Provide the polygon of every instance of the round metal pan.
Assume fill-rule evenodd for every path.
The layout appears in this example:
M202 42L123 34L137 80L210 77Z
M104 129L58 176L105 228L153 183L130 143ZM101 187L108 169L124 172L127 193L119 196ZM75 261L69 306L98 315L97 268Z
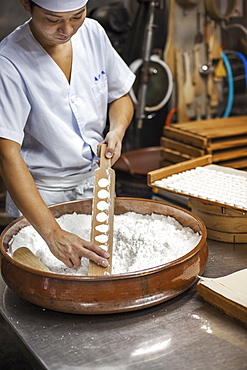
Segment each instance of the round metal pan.
M155 305L168 300L182 293L197 281L197 276L204 271L208 255L208 249L206 241L206 227L200 219L187 210L158 201L135 198L115 198L115 215L122 214L130 211L143 214L155 213L173 217L185 227L190 227L196 232L201 233L201 239L194 249L180 258L169 263L140 271L107 276L83 276L61 275L53 273L39 271L28 267L12 259L7 252L9 241L20 229L29 224L23 217L15 221L4 230L1 236L1 246L2 262L1 270L3 278L8 286L23 299L42 307L56 311L79 314L106 314L136 310ZM76 212L80 214L92 214L92 199L59 204L50 208L55 217Z

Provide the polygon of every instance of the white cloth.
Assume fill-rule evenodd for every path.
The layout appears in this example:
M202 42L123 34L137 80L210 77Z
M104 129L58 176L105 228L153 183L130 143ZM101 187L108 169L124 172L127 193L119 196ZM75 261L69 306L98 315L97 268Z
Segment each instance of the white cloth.
M87 2L87 0L39 0L34 0L35 3L41 7L50 11L57 12L67 12L76 10L85 6Z
M35 182L40 194L44 201L48 206L54 204L67 202L75 200L88 199L93 197L94 181L94 170L98 167L97 165L89 172L84 174L80 174L68 176L62 179L58 177L52 176L35 176L34 178ZM17 218L22 216L22 213L16 207L8 193L7 192L6 201L6 209L12 216Z
M86 173L93 167L98 143L102 141L106 121L108 104L129 92L135 77L128 67L112 47L110 42L104 30L95 20L86 18L82 26L72 38L73 60L70 84L60 68L35 39L32 34L29 27L29 21L19 27L0 43L0 137L18 142L22 146L21 153L30 171L33 176L54 176L60 178L80 173Z

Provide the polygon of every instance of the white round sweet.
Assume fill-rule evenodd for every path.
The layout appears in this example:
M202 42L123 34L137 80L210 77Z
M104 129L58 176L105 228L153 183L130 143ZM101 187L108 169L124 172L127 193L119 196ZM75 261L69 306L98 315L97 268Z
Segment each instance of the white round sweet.
M100 243L104 244L105 243L108 241L108 236L103 234L96 236L95 239L97 241Z
M94 228L101 233L107 233L109 229L109 225L105 224L100 224L102 225L98 225Z
M107 190L103 189L99 191L98 194L98 198L103 199L105 199L109 197L109 192Z
M102 178L98 181L98 185L103 188L107 187L109 184L109 180L106 178Z
M104 222L108 219L108 215L106 213L102 212L98 213L96 216L96 220L99 222Z
M97 209L101 211L107 210L109 206L107 202L105 201L99 201L97 204Z

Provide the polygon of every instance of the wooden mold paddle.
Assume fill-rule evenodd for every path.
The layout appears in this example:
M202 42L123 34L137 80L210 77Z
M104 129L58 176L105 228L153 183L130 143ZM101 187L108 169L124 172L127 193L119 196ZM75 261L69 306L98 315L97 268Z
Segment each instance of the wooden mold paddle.
M91 240L93 243L98 245L107 250L110 255L108 261L109 265L106 268L99 265L92 261L89 262L88 276L93 276L111 274L112 255L113 233L114 204L115 192L115 171L111 167L111 159L105 157L107 145L102 143L101 147L100 158L100 167L95 170L94 191L92 210L92 217Z
M34 269L43 271L50 272L50 271L35 255L31 250L25 247L21 247L17 249L16 249L13 254L13 259L25 265Z

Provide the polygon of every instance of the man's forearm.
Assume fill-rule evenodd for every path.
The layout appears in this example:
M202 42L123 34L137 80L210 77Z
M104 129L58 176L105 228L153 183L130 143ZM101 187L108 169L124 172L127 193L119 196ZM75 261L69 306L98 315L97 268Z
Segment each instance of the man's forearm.
M133 116L134 110L133 104L128 94L124 95L124 96L117 100L112 103L111 104L109 111L110 131L116 131L118 134L121 141L122 141L125 133L130 123Z

